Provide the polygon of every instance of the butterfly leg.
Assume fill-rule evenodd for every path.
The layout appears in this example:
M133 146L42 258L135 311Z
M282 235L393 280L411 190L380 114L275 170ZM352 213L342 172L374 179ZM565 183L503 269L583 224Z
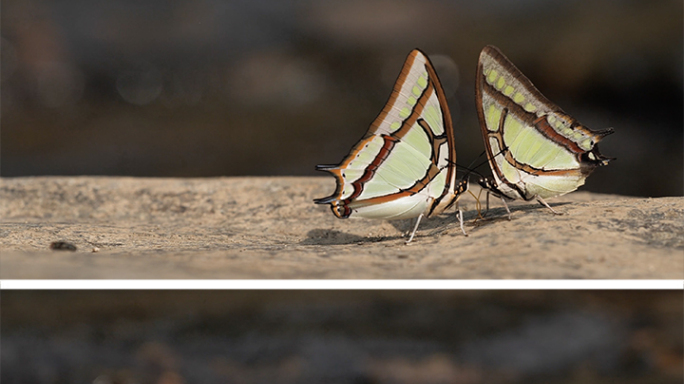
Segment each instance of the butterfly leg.
M551 210L554 214L558 215L562 215L563 213L558 212L553 209L549 204L544 201L541 197L537 196L537 199L540 204L546 207Z
M467 237L468 235L465 230L464 228L463 213L461 209L459 207L457 216L459 220L460 227L464 235Z
M423 216L422 212L417 218L416 221L415 225L411 233L409 239L404 243L407 245L411 242L416 232L420 222Z
M502 196L501 199L508 214L508 218L509 222L511 219L512 221L511 212L504 198Z

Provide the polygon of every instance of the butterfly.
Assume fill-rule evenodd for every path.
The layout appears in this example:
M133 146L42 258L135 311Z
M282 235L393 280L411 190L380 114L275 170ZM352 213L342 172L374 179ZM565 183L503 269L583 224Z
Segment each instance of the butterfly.
M597 167L607 165L611 159L600 154L597 144L602 138L614 132L612 128L600 131L592 131L567 114L541 94L528 78L494 46L487 46L481 51L476 76L476 104L478 116L493 177L480 179L479 184L489 192L501 198L510 218L510 211L505 200L523 199L527 201L534 199L557 214L543 199L563 195L576 190Z
M385 219L399 219L418 218L406 244L412 240L422 217L430 217L439 214L456 203L458 199L468 188L468 180L456 180L456 154L452 123L444 92L433 66L425 54L416 48L408 55L388 101L363 137L338 165L318 165L315 169L331 173L336 178L336 189L331 196L313 200L318 204L330 204L333 214L339 218L358 217ZM464 234L462 213L459 208L458 218Z

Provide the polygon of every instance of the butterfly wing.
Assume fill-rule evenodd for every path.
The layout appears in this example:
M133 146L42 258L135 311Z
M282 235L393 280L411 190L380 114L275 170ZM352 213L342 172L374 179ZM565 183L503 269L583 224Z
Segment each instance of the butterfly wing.
M337 217L344 218L352 215L365 217L391 219L416 217L423 213L430 215L438 213L453 203L464 190L464 183L456 183L455 160L456 156L451 118L441 85L432 65L425 54L418 50L413 50L408 56L387 103L364 136L352 149L340 164L331 166L319 165L317 169L329 172L336 178L336 190L331 196L314 200L319 204L330 204L333 212Z
M596 144L605 136L612 133L613 129L597 132L589 130L542 95L537 89L496 47L488 46L482 50L479 60L476 82L476 105L487 154L495 182L485 182L484 186L489 188L499 195L514 199L521 198L527 200L537 197L545 198L566 194L583 185L586 178L596 167L607 164L610 159L601 155Z

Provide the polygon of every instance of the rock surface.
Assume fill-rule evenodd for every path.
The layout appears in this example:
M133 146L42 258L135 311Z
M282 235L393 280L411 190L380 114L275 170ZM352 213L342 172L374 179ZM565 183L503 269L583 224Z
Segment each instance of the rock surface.
M500 201L494 200L486 219L477 219L476 199L467 194L459 201L465 212L467 237L463 237L453 212L423 221L412 244L406 246L402 235L411 225L411 221L388 221L361 219L337 220L326 207L312 204L313 198L327 196L333 189L333 180L323 177L259 177L192 179L173 179L110 177L31 177L0 179L0 247L3 279L119 279L194 278L235 279L308 278L329 279L414 279L684 279L684 197L641 198L578 192L548 201L561 215L555 215L534 202L511 203L512 221L508 221ZM50 249L54 241L76 245L76 251Z

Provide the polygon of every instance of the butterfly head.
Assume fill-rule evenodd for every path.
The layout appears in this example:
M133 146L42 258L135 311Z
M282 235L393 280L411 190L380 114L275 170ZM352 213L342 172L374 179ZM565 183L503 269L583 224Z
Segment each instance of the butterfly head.
M463 179L459 181L456 187L456 192L459 194L465 193L468 190L469 186L469 177L464 177Z
M496 185L495 181L487 177L481 177L479 178L478 183L482 188L490 190L496 189Z

